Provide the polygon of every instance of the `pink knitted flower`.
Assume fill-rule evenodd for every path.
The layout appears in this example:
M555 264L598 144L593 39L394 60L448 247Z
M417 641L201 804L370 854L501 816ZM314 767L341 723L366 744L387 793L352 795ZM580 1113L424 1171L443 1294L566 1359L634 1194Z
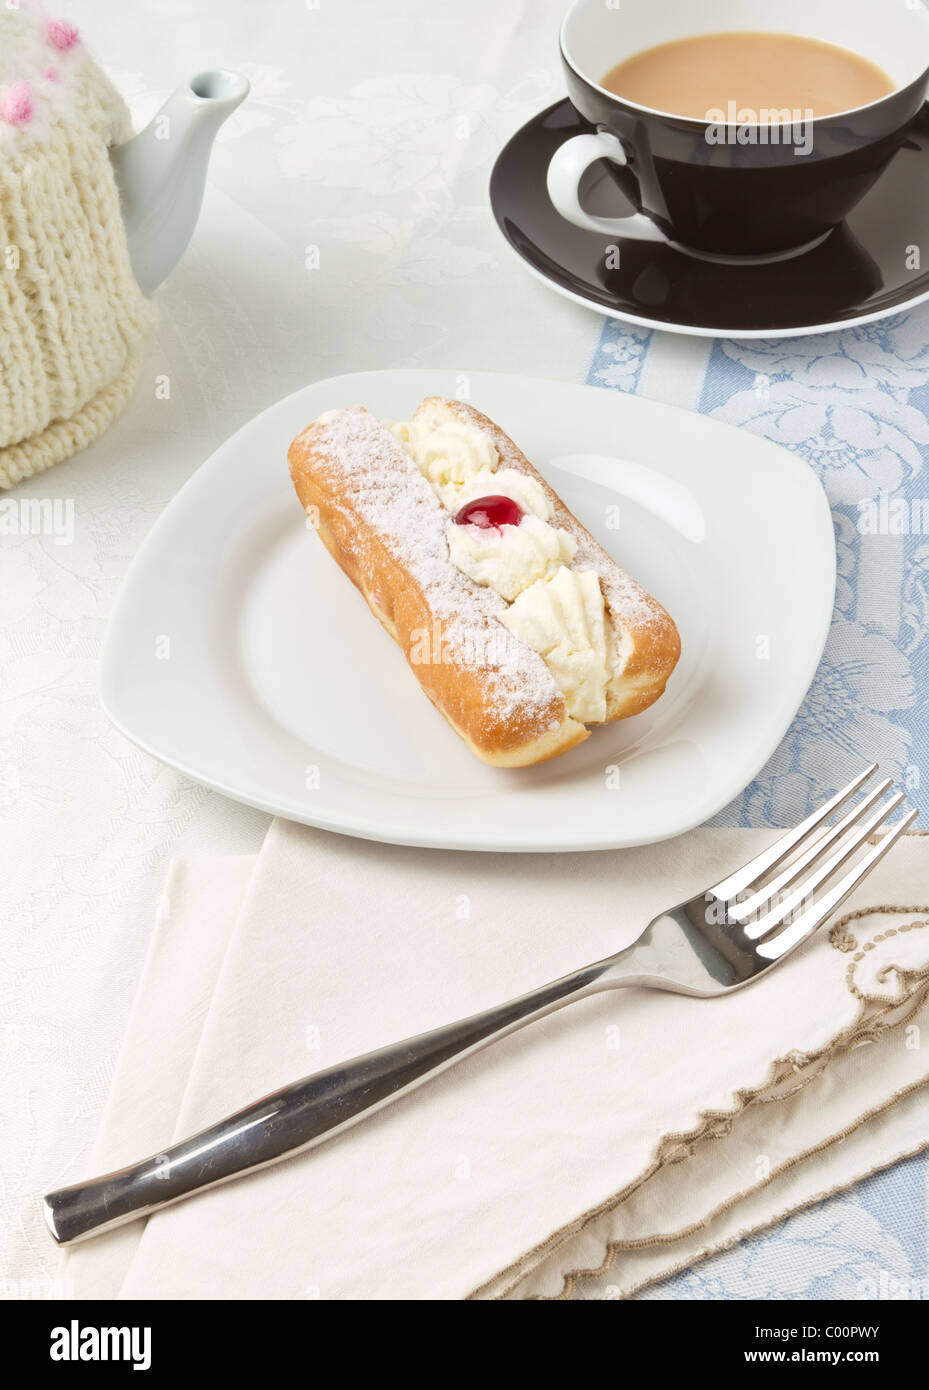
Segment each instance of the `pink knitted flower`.
M31 88L25 80L17 80L9 85L0 96L0 118L11 125L22 125L31 121L34 110Z
M56 82L60 81L60 75L58 69L53 66L48 66L43 69L42 74L45 79L49 81Z
M58 19L52 19L45 22L44 30L46 38L51 45L63 52L73 47L79 40L79 34L77 29L67 21Z

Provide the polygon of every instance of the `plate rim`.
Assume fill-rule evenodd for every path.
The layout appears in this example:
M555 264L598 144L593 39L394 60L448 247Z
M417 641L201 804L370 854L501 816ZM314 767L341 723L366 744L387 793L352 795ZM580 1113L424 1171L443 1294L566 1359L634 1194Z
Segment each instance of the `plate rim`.
M613 307L564 286L526 259L506 232L494 202L493 183L499 165L511 147L530 127L563 105L567 105L583 120L568 97L564 97L529 118L504 143L493 164L487 186L487 201L500 236L526 272L537 281L564 298L602 316L638 327L667 332L686 337L740 341L789 339L849 330L909 312L929 300L929 288L901 302L848 319L779 329L765 328L757 329L704 327L651 318Z
M181 758L158 750L147 738L134 734L110 687L110 675L116 668L118 632L133 577L153 541L170 525L175 511L182 508L185 495L198 479L222 465L222 457L228 446L285 404L313 389L387 375L443 378L463 373L472 380L491 378L602 393L604 397L620 396L634 407L693 420L695 413L682 407L589 384L506 372L471 371L458 366L451 368L384 368L325 377L308 383L261 410L228 436L191 474L163 508L139 544L127 568L109 614L98 661L98 694L103 711L115 728L137 748L192 781L260 811L329 832L399 846L477 852L516 853L566 853L624 849L652 843L663 843L703 824L749 785L779 746L809 690L831 630L836 582L836 561L831 510L823 486L811 466L798 455L758 436L752 438L781 454L797 478L816 484L811 492L817 499L825 538L828 533L828 582L822 596L823 610L803 680L802 695L779 724L776 738L766 739L763 751L732 778L721 778L712 797L704 797L693 811L654 834L630 837L615 834L587 835L569 841L551 836L543 842L472 834L463 839L460 832L424 834L410 824L388 824L356 812L324 811L314 815L311 808L283 811L280 803L238 789L221 777L202 773ZM743 432L724 422L706 421L739 436Z

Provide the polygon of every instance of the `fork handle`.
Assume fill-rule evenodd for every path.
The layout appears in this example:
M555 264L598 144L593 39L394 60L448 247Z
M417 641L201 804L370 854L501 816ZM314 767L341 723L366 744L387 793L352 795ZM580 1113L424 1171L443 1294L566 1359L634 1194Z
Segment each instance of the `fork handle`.
M161 1153L101 1177L53 1191L44 1198L44 1214L53 1239L64 1246L150 1214L195 1193L302 1152L350 1126L472 1054L549 1013L603 988L614 956L487 1011L334 1066L277 1090Z

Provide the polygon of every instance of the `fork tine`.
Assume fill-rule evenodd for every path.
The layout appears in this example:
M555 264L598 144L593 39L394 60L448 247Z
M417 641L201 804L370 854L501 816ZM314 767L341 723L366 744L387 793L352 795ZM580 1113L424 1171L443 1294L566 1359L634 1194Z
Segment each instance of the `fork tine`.
M729 905L727 915L731 920L743 922L753 917L765 903L774 898L793 882L824 854L827 848L836 843L860 817L892 787L892 780L886 777L869 793L855 804L835 825L830 827L783 870L750 897Z
M778 865L815 829L821 824L877 771L878 763L872 763L843 789L797 826L787 832L747 864L711 889L712 894L723 901L730 901L764 874Z
M756 948L758 956L772 961L779 960L817 930L835 911L861 881L866 877L917 817L918 811L913 809L892 827L869 851L838 884L779 934Z
M862 846L870 836L905 799L904 793L899 792L869 815L829 858L802 881L793 891L754 921L741 925L746 937L751 940L759 940L781 925L811 896L812 892L828 880L854 852Z

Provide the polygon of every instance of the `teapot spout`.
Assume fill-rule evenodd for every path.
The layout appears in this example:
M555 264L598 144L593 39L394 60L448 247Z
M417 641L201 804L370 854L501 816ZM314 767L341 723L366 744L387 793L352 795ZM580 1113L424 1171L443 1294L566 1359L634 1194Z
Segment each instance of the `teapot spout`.
M210 152L218 129L250 91L247 79L226 69L201 72L179 87L140 134L110 152L119 191L132 267L137 281L145 293L150 293L167 277L190 241L201 207Z

